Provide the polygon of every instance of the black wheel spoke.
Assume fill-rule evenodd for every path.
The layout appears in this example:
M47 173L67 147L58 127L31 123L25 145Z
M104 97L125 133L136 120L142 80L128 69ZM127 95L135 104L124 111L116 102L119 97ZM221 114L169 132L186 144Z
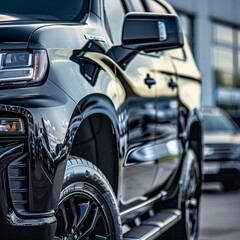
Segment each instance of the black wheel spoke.
M118 216L117 203L113 201L114 195L110 195L111 190L107 183L103 177L92 164L82 159L78 159L74 158L74 161L69 161L68 169L66 170L67 174L66 178L64 178L63 188L60 197L58 207L55 214L57 221L57 225L54 239L59 240L109 240L118 239L121 234L120 223L118 226L116 223ZM92 174L97 176L96 180L91 178ZM72 167L76 165L77 171Z
M90 206L90 202L86 202L88 203L83 203L78 205L80 210L78 221L76 227L76 231L79 231L82 225L86 219L89 213L92 206Z
M84 196L83 198L79 193L75 196L73 195L61 203L57 212L58 223L62 223L58 228L60 233L57 233L56 239L74 239L81 240L88 239L100 240L104 240L108 239L108 229L106 220L102 212L100 205L91 198Z
M70 208L72 213L73 218L72 221L72 227L75 227L77 224L77 213L76 215L77 211L76 206L74 200L74 198L70 198L69 201Z
M193 209L190 211L190 215L192 222L196 223L195 222L197 221L198 211L197 209Z
M192 171L191 176L188 187L188 191L186 202L186 220L188 227L189 234L190 236L194 236L196 232L198 223L198 180L195 171Z
M62 214L65 227L64 232L67 232L68 226L68 219L66 211L64 205L62 205L60 209L61 209Z
M93 233L99 218L101 215L98 207L93 210L94 214L92 218L92 222L89 229L88 228L84 234L80 236L79 240L81 240L85 239L91 235Z

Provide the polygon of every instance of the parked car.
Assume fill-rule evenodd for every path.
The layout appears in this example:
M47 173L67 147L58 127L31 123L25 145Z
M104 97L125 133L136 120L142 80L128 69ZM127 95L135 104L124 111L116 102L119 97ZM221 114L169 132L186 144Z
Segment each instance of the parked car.
M204 171L205 181L221 182L223 186L226 190L234 190L240 188L240 129L232 119L227 113L220 109L213 108L203 110L204 128L204 154L205 158L204 167Z
M186 40L185 44L180 22L173 8L164 1L77 0L69 1L44 0L20 1L2 1L0 12L0 197L0 238L6 240L99 239L154 239L175 226L173 233L168 239L197 239L199 202L201 192L202 146L201 118L199 113L201 90L200 75L193 59Z

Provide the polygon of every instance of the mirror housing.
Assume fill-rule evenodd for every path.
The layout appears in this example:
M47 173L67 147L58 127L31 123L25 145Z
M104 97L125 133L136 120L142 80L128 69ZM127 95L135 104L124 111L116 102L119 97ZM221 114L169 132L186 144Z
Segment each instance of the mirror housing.
M133 50L141 51L142 50L147 52L171 49L183 47L184 44L183 35L181 24L178 16L171 14L142 13L128 13L125 18L123 26L122 39L122 47Z

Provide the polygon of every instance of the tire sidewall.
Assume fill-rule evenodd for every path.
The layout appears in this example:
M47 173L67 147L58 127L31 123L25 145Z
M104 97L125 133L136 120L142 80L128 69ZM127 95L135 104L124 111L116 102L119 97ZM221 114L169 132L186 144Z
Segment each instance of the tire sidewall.
M90 195L98 201L102 208L104 212L111 216L111 223L112 223L110 227L114 229L114 239L118 240L122 239L121 225L121 221L118 208L117 202L115 196L111 187L109 183L101 171L95 166L88 161L75 159L79 163L73 164L68 162L65 173L64 178L62 190L60 194L59 205L66 198L71 195L81 193Z
M199 222L199 211L201 187L201 181L199 165L197 158L193 150L189 149L185 157L184 162L183 168L181 176L181 184L179 197L178 204L178 208L181 209L182 213L182 219L180 223L181 230L183 238L182 239L190 240L197 239L198 234ZM186 201L188 193L188 187L189 183L191 180L191 174L193 170L196 175L198 181L197 186L197 207L198 215L197 224L194 236L189 236L187 228L186 217Z

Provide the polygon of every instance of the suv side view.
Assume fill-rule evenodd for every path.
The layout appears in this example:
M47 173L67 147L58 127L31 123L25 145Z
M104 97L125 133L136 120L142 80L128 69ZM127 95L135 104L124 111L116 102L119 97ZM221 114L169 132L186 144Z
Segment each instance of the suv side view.
M180 22L173 8L163 0L101 0L43 1L14 0L2 2L0 13L0 210L0 238L6 240L53 240L88 239L92 240L113 239L156 239L164 234L168 239L181 240L196 239L198 231L198 220L202 178L202 133L200 107L201 85L200 76L183 33Z

